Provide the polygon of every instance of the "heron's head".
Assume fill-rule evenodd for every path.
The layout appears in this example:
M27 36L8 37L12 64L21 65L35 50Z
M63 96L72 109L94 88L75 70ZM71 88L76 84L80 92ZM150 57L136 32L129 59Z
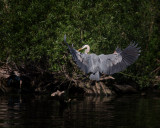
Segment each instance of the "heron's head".
M88 45L84 45L79 49L77 50L79 51L85 49L85 53L87 54L90 50L90 46Z

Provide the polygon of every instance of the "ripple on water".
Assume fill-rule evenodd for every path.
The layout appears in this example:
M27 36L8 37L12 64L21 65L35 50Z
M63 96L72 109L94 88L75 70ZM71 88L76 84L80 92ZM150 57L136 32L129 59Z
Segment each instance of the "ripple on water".
M0 98L0 127L5 128L11 127L14 128L19 128L21 127L26 128L30 127L31 128L51 127L68 128L72 127L77 128L83 127L90 128L105 127L109 128L118 127L116 128L123 127L128 127L132 128L139 127L147 127L145 128L154 127L159 127L160 117L160 98L152 96L153 97L143 97L135 95L118 97L113 98L111 97L90 97L76 98L70 105L66 106L61 106L58 100L50 97L32 96L34 97L22 96L18 95L16 96L5 96Z

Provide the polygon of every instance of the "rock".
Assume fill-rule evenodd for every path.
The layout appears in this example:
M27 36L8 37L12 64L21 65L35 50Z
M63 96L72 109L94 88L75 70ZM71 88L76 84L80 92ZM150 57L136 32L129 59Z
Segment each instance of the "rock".
M133 86L129 85L120 85L114 84L115 89L117 92L124 93L137 93L138 92Z
M146 96L147 95L146 92L141 92L141 96Z

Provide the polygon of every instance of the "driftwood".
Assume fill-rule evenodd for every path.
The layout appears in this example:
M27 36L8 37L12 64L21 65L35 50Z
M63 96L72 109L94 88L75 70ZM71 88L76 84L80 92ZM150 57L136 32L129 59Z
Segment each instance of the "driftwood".
M9 77L14 74L14 75L19 77L23 80L20 79L19 83L19 87L17 89L27 90L27 91L40 93L44 93L49 92L47 93L52 93L51 96L60 96L65 93L63 92L66 91L73 93L71 94L82 93L86 95L102 95L106 96L107 95L111 95L115 94L115 91L122 93L131 92L136 92L137 90L131 86L129 85L113 85L111 90L110 88L111 87L107 85L107 80L110 79L115 79L111 76L102 76L99 81L92 81L83 74L78 74L77 68L76 70L75 68L71 74L70 75L68 69L65 68L67 67L63 67L63 71L55 73L55 74L49 72L45 72L40 70L31 70L29 69L33 67L25 68L23 69L26 71L19 71L17 67L11 67L7 65L5 65L0 67L0 91L4 92L8 92L9 90L6 85ZM60 78L63 77L63 80ZM160 77L156 78L159 79L159 78ZM58 90L60 89L61 91Z
M60 96L65 93L65 91L61 91L58 90L50 95L52 96L54 97L55 96Z
M88 79L84 80L82 80L82 78L77 79L79 78L70 77L67 73L67 72L62 73L66 76L66 78L72 82L73 82L73 86L74 86L83 90L84 92L84 94L89 95L113 95L114 93L110 88L106 86L104 82L101 82L108 79L114 79L114 78L110 76L108 77L101 78L101 80L97 82L98 81L92 81Z

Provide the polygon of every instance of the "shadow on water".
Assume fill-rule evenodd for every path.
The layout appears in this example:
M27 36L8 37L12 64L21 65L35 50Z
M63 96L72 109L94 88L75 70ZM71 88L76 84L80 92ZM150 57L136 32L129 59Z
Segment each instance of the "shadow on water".
M7 96L0 96L0 128L6 128L10 127L15 128L33 128L51 127L60 128L72 128L70 127L78 128L82 127L89 128L105 127L110 128L117 127L115 128L120 128L124 127L129 128L141 127L150 128L154 128L159 127L160 117L160 96L149 96L143 97L138 95L134 95L117 97L93 97L89 96L85 97L77 97L72 99L71 103L64 106L60 104L59 100L49 96L25 95L11 95Z

